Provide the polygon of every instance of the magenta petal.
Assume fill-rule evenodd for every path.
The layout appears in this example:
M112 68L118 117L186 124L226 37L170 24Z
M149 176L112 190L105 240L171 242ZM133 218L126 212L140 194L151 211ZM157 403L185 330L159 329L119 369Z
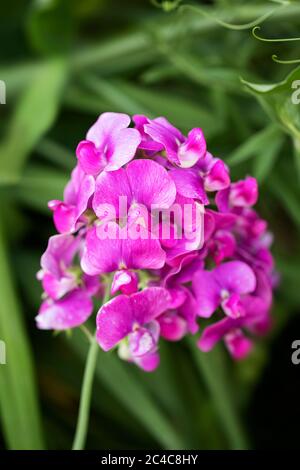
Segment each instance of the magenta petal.
M130 121L129 115L118 113L102 113L96 122L90 129L87 134L87 140L80 143L76 152L81 166L86 173L96 175L103 169L110 171L116 170L120 168L134 157L136 151L141 139L138 130L128 128Z
M48 206L53 212L53 217L55 226L58 232L63 233L74 232L76 227L76 208L73 206L69 206L60 201L49 201Z
M218 209L220 212L227 212L230 210L229 206L229 202L230 188L228 188L218 191L215 197L215 201Z
M101 153L97 149L94 143L87 140L84 140L79 143L76 149L76 155L78 159L80 166L85 173L92 175L97 175L104 167L106 162Z
M133 269L159 269L164 265L166 256L160 245L159 241L151 237L150 233L142 227L138 225L139 232L135 226L125 227L122 230L116 223L110 222L106 225L108 237L103 238L103 227L92 228L87 234L86 245L81 262L82 269L88 274L92 275L109 272L124 268Z
M151 139L151 137L145 133L144 129L144 125L150 123L150 121L146 116L142 115L134 115L132 119L135 124L135 127L139 132L142 138L142 139L139 145L139 148L150 152L158 152L162 150L163 149L163 145Z
M208 271L200 270L194 275L193 282L193 291L194 291L197 303L198 312L197 312L200 317L208 318L212 315L219 305L220 301L220 287L216 281L214 275L213 271Z
M54 212L54 220L57 230L61 233L73 232L77 230L77 223L88 207L89 201L95 190L95 182L93 176L85 174L78 165L72 172L72 176L64 191L64 200L63 202L55 200L48 203L48 207Z
M245 263L241 261L232 261L223 264L215 268L213 272L215 280L217 281L221 289L226 289L229 293L245 294L253 292L256 286L256 278L254 273L252 269Z
M225 164L221 160L217 160L209 172L205 179L205 189L208 191L218 191L227 188L230 184L230 178L228 170Z
M89 130L87 134L87 139L92 141L97 147L101 147L104 141L112 134L128 127L130 123L130 118L127 114L117 113L102 113L97 120L92 126Z
M132 330L134 319L134 313L130 297L123 295L121 295L114 298L100 308L96 319L97 327L97 331L96 335L98 343L103 350L107 351L114 347L117 343L127 336Z
M190 131L186 140L183 144L181 144L178 151L178 155L179 163L181 168L189 168L195 165L199 159L203 158L206 153L206 143L202 129L198 128L195 128Z
M199 200L202 204L208 204L209 201L206 194L204 187L203 181L199 173L193 169L173 169L169 172L176 186L177 192L181 195L185 197Z
M160 325L160 333L162 337L170 341L178 341L183 338L183 337L187 332L187 323L185 319L178 315L176 311L170 311L160 316L158 320Z
M66 268L71 265L74 256L79 247L80 239L73 236L69 234L61 234L59 235L55 235L49 238L47 249L41 258L41 266L43 270L51 273L58 278L63 272L62 265Z
M111 172L104 171L97 177L96 182L95 192L93 200L93 208L96 214L100 219L110 217L115 218L112 216L119 217L120 204L124 203L124 209L127 210L132 201L132 196L130 184L125 169L122 168L118 170ZM114 210L115 214L109 214L107 209L110 205ZM124 199L121 201L121 197Z
M120 261L122 258L122 241L118 238L113 239L113 238L100 239L97 234L97 229L94 227L87 232L86 241L83 254L81 261L81 267L86 274L93 275L104 273L112 272L118 269ZM118 229L117 224L110 223L117 231Z
M138 291L138 277L137 273L127 270L120 270L115 273L114 276L111 289L111 294L113 295L119 290L124 294L129 295L133 293Z
M160 118L150 121L148 124L144 125L144 131L156 142L162 144L167 154L168 159L173 163L179 165L180 161L178 157L178 150L180 143L184 142L184 138L180 131L173 126L164 118Z
M247 357L251 351L253 347L253 341L246 337L240 329L235 329L226 334L224 338L227 347L230 353L235 360L241 360Z
M176 188L174 183L166 170L160 165L154 161L141 159L142 160L136 160L129 163L126 170L134 201L144 205L150 209L152 205L158 208L169 208L174 202L176 195Z
M74 289L77 285L77 281L76 276L66 273L67 274L58 278L47 272L42 276L42 285L44 290L48 296L55 300L56 300L62 297L67 293Z
M223 338L225 334L236 327L236 320L232 319L228 317L209 326L205 328L198 342L198 346L203 352L207 352L211 350L215 345L218 342Z
M167 290L161 287L150 287L141 291L130 296L134 313L134 317L136 322L141 325L148 323L158 317L162 313L168 309L170 304L171 299L169 294Z
M137 130L129 128L130 129L123 129L119 131L114 136L112 146L112 152L108 159L108 162L105 168L106 171L110 171L117 170L127 163L132 160L135 155L136 151L141 140L141 136Z
M37 327L41 329L46 329L63 330L76 327L84 323L91 314L93 309L93 304L90 298L83 289L76 289L61 299L56 301L49 299L43 302L36 318Z
M232 207L249 207L253 205L257 202L258 196L258 187L257 180L252 177L248 177L244 180L239 181L231 185L230 192L229 200Z
M137 358L134 359L134 362L142 369L146 372L151 372L153 371L159 366L160 360L159 354L156 352L148 354L147 354L141 357Z
M151 287L130 296L120 295L114 298L100 308L97 317L97 340L102 348L106 351L112 348L132 331L134 324L142 326L153 320L168 308L170 297L166 289L159 287Z

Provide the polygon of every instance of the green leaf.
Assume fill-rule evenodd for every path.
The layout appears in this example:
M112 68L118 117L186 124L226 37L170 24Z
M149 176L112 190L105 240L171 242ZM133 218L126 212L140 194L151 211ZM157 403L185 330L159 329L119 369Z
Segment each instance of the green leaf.
M273 124L255 134L254 134L247 140L240 145L231 155L227 160L227 163L231 165L235 165L243 162L251 158L256 156L264 149L270 145L274 138L274 136L278 135L279 129L278 125Z
M282 81L278 83L268 84L258 84L252 83L242 80L244 84L251 93L255 95L271 119L272 120L278 122L285 132L292 137L294 143L297 149L300 145L300 105L297 101L299 98L299 93L295 85L300 79L300 67L297 67ZM296 161L296 167L300 178L300 166Z
M44 448L41 425L31 351L28 341L18 301L18 297L12 277L11 266L7 253L3 230L3 220L0 220L0 278L1 292L0 315L0 338L6 345L7 365L0 365L0 415L5 439L9 448L19 450L40 449Z
M300 67L297 67L282 81L278 83L268 84L257 84L248 82L242 79L242 83L247 87L249 91L255 95L272 119L275 119L285 130L288 133L294 137L300 139L300 106L293 101L293 94L295 91L293 84L295 81L300 80Z
M273 138L267 145L262 147L258 153L254 161L253 170L253 175L257 178L260 183L266 178L271 171L275 163L277 156L278 158L279 151L283 143L284 139L282 133L276 133Z
M66 78L66 62L60 59L56 59L43 64L39 68L33 76L28 86L18 102L11 120L6 138L2 144L0 149L2 156L0 162L0 183L16 183L19 179L24 165L27 158L40 139L49 129L52 125L57 115L63 88Z

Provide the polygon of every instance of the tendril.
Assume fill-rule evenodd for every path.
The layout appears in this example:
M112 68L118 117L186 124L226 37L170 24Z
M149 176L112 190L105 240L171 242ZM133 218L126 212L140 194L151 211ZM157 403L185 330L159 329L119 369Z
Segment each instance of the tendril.
M235 30L244 30L252 28L254 26L263 22L272 15L276 11L285 6L286 6L286 3L282 3L280 2L282 6L274 8L268 12L264 14L252 21L248 23L242 24L234 24L228 23L215 17L209 13L202 9L192 5L183 5L178 8L178 13L185 10L189 10L202 15L209 18L213 20L220 25L228 29Z
M291 42L300 41L300 37L292 38L265 38L260 36L255 32L261 29L260 26L256 25L252 30L252 35L257 39L263 42L272 42L270 43L277 42Z
M272 55L272 60L277 63L282 64L295 64L300 63L300 59L284 60L279 59L277 55L275 54Z

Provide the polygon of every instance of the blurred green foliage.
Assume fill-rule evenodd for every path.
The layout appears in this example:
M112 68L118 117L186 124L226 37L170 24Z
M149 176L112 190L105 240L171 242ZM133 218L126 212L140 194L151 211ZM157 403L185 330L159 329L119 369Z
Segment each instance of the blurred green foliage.
M273 334L259 343L253 355L243 363L233 364L221 347L206 356L189 343L162 346L162 364L157 372L148 375L117 359L113 354L99 354L88 443L88 448L242 448L282 442L285 432L275 420L266 429L273 429L274 436L264 440L257 432L258 421L255 397L265 374L272 365L272 351L297 312L300 298L300 201L299 179L300 175L300 106L291 103L291 81L300 79L300 72L295 66L275 64L270 57L275 53L287 59L297 57L297 43L261 43L250 34L256 19L263 20L260 33L270 37L299 37L300 2L215 0L193 2L194 8L188 8L185 1L167 13L155 2L135 0L38 0L30 1L12 0L1 5L0 51L0 79L7 83L7 105L0 105L0 293L0 339L7 341L7 366L0 366L0 402L3 448L70 448L75 425L83 366L87 344L81 331L74 331L70 338L35 331L34 319L40 300L40 289L35 279L41 253L54 230L47 206L48 199L60 198L70 170L75 163L74 148L98 114L107 110L165 116L185 132L192 127L203 127L211 152L227 161L235 178L253 173L261 183L259 210L268 221L275 237L274 252L282 281L275 300ZM262 402L264 407L268 402L267 391Z

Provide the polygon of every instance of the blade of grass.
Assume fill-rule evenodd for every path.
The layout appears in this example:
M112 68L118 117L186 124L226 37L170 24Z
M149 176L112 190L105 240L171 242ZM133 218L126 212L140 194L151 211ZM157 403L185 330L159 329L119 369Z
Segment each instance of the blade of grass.
M57 114L61 98L61 95L66 78L66 62L60 59L56 59L48 62L42 65L33 76L28 86L22 95L17 104L9 126L7 135L5 140L1 146L2 157L0 161L0 183L13 183L18 182L27 157L40 139L52 125Z
M39 211L44 212L49 214L49 210L47 206L47 202L52 199L56 199L62 197L63 189L68 181L68 177L67 173L40 166L29 166L16 189L15 194L18 200L30 207Z
M75 155L68 149L62 145L48 138L44 138L37 144L36 151L41 154L44 158L46 160L57 165L63 169L71 171L75 165Z
M243 162L255 156L259 153L261 153L261 149L265 148L272 142L274 137L280 132L279 126L275 124L272 124L267 127L253 135L247 140L240 145L231 155L227 160L227 163L231 165L235 165Z
M299 194L295 193L291 185L289 180L282 177L273 172L273 173L269 179L268 182L269 187L273 195L284 208L291 218L300 231L300 211Z
M1 413L0 417L7 446L11 449L42 449L44 446L38 405L38 401L31 354L24 326L15 288L12 277L3 230L3 220L0 218L0 279L1 291L0 314L0 338L6 343L7 364L0 366L0 405Z
M230 449L244 449L248 448L247 439L240 423L227 377L225 376L226 370L223 358L223 352L218 346L208 353L203 353L196 348L194 341L190 341L190 348L196 364L214 403L215 410L218 415L221 424L230 444Z
M255 157L253 168L253 175L257 178L260 183L262 183L271 171L275 163L277 156L278 158L279 151L283 143L284 139L284 135L278 132L269 143L269 144L261 149L259 154Z

